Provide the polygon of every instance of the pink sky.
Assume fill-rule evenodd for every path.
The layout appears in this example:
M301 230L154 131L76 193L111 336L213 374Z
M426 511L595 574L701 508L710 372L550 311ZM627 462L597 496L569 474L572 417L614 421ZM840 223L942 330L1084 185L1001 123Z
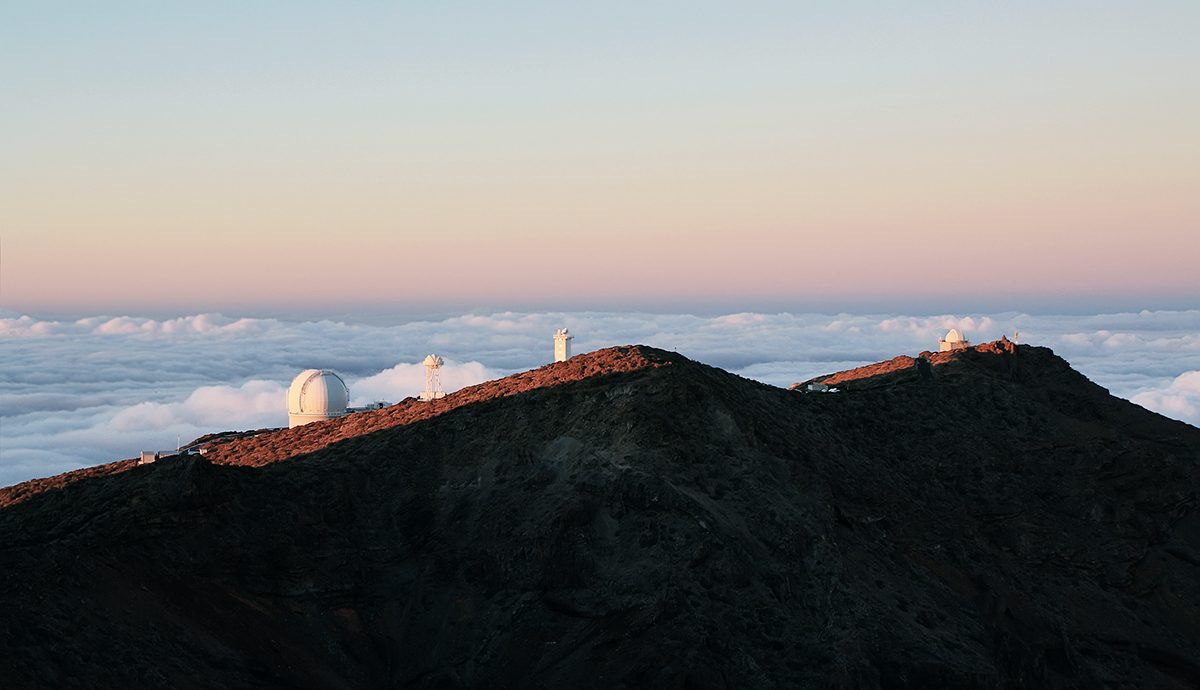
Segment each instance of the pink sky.
M216 3L204 13L170 7L64 15L36 7L0 9L0 73L11 94L0 125L10 136L0 167L0 307L12 310L250 309L394 304L411 308L452 304L504 307L740 303L748 305L911 299L930 306L948 295L1001 308L1123 297L1126 306L1194 305L1200 292L1200 86L1196 80L1195 6L1075 9L1050 3L1031 9L912 5L861 12L777 7L767 14L700 7L688 15L634 5L598 15L578 9L433 10L363 7L360 13Z

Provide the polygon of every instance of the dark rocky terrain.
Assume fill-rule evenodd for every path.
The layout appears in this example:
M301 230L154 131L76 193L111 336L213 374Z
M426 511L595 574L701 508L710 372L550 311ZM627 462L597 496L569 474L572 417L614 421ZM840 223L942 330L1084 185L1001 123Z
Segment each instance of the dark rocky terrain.
M99 467L87 474L28 483L0 494L0 687L557 688L1002 688L1200 688L1200 431L1110 396L1046 349L1000 342L962 351L902 359L840 375L838 394L808 394L761 385L667 352L641 347L609 349L459 392L433 404L412 402L306 427L214 441L208 456Z

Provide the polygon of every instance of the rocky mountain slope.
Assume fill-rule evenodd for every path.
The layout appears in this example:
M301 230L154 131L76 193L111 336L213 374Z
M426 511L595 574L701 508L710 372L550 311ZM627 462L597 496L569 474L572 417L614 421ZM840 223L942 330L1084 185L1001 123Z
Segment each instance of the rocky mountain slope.
M5 687L148 687L437 688L482 687L871 688L1200 687L1200 431L1110 396L1046 349L1000 343L843 374L837 395L771 388L651 347L613 348L463 391L431 404L409 400L384 410L217 444L207 456L111 467L89 476L10 487L0 499L0 671Z

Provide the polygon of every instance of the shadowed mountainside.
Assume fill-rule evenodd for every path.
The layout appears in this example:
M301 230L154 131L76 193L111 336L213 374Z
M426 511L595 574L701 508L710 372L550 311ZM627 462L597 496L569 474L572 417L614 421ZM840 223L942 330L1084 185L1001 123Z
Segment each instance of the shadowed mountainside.
M0 663L9 687L676 687L681 688L1200 687L1200 431L1110 396L1048 350L1002 342L842 375L843 394L806 394L765 386L651 347L612 348L456 393L432 404L408 401L384 410L218 444L207 458L189 457L26 490L0 514Z

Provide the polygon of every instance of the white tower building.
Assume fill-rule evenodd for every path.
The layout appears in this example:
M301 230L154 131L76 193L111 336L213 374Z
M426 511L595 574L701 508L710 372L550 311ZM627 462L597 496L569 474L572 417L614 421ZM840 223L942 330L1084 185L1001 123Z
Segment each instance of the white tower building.
M556 331L554 338L554 362L560 362L565 361L571 357L571 349L570 342L573 338L568 329L563 328Z
M349 399L349 389L337 373L329 370L308 369L302 372L293 380L288 392L289 428L346 415Z
M426 370L426 379L425 388L419 398L423 401L430 401L444 397L445 395L440 379L440 368L444 361L441 357L434 354L429 354L423 362Z

